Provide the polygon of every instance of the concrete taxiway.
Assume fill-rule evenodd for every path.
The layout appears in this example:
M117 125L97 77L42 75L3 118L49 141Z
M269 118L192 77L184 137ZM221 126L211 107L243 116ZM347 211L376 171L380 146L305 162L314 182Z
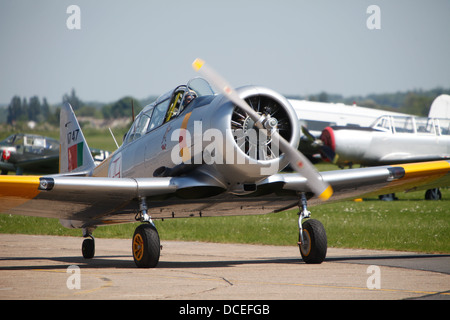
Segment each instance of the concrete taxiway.
M368 250L356 250L329 248L326 261L319 265L307 265L301 261L297 247L202 243L198 242L161 241L163 248L159 265L154 269L139 269L135 267L131 254L131 240L113 239L96 239L96 257L89 261L81 257L81 238L45 236L0 234L0 299L156 299L197 300L220 299L248 300L339 299L450 299L450 255L437 255L403 252Z

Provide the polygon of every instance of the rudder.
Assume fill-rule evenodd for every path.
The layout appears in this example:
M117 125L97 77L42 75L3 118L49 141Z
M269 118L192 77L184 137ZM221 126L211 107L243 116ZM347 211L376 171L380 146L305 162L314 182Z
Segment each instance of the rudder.
M89 148L73 110L70 104L66 102L62 106L60 114L60 155L59 172L62 173L88 171L95 169L95 164Z

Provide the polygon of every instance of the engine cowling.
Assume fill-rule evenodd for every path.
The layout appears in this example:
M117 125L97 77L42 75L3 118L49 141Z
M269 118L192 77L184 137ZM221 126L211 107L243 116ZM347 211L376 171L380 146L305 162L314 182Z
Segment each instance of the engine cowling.
M255 110L266 117L265 125L266 129L258 129L255 124L246 113L225 98L218 104L214 114L211 118L211 128L216 128L225 135L222 147L216 149L221 151L220 155L214 154L215 159L221 159L222 164L215 164L218 171L222 173L228 185L241 185L257 181L282 170L288 163L283 154L278 148L276 142L272 140L271 130L278 130L279 134L288 141L293 147L297 148L300 137L299 127L296 113L286 98L274 91L263 87L248 86L237 89L240 96ZM208 146L203 151L206 160L208 156Z

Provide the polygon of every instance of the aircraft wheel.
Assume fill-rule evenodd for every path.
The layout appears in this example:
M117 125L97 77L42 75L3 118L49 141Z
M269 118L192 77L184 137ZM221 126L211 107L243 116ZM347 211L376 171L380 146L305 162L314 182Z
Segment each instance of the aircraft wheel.
M326 234L325 229L320 221L313 219L307 219L302 225L304 242L299 245L300 252L303 259L305 263L310 264L319 264L323 262L325 258L327 251L327 238ZM301 239L298 240L301 242Z
M95 243L94 239L90 238L86 239L85 239L82 244L82 254L85 259L91 259L94 257L95 253Z
M425 195L425 199L428 200L440 200L442 199L442 195L440 190L438 189L440 188L433 188L435 189L430 189L426 191Z
M394 201L399 199L395 196L395 193L391 193L391 194L380 195L378 196L379 200L386 201Z
M140 268L153 268L158 264L160 255L160 239L158 233L156 229L153 225L149 224L142 224L137 227L133 236L132 247L133 257L136 265Z

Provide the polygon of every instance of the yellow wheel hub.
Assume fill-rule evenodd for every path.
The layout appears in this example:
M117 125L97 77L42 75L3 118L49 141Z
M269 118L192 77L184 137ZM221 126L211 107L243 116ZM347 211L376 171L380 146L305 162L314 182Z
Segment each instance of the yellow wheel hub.
M303 228L303 233L304 243L302 243L300 247L302 252L305 256L309 256L309 255L311 251L311 238L308 230L304 229Z
M136 260L140 261L142 259L144 251L144 241L141 235L140 234L136 234L133 240L133 254Z

